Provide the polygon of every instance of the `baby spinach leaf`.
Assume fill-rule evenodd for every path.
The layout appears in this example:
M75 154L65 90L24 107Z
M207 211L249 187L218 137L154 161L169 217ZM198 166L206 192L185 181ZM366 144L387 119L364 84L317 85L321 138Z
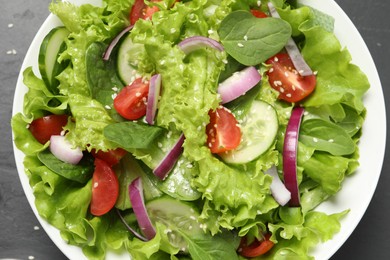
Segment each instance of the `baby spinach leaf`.
M197 260L202 260L225 259L233 259L231 260L238 259L237 254L231 244L227 240L222 237L218 236L211 237L211 235L204 234L203 236L199 236L191 237L182 231L178 233L180 233L188 244L188 249L192 259Z
M116 92L114 91L115 87L119 89L123 87L123 85L116 72L116 62L113 58L105 62L102 57L106 49L106 45L102 43L98 42L94 42L87 48L86 55L86 70L87 82L92 94L92 98L96 99L98 101L105 106L112 106L113 101L112 97Z
M92 156L85 154L81 160L78 165L73 165L62 161L55 157L50 151L51 150L45 149L47 150L42 151L37 154L38 159L47 167L52 171L57 174L67 179L75 181L81 183L86 183L91 177L94 170L94 163L93 165L94 160Z
M301 127L300 131L299 140L304 144L312 147L320 151L324 151L328 152L333 155L338 156L351 154L355 151L356 145L347 132L341 127L329 121L318 118L303 121Z
M283 20L282 19L269 17L260 19L255 17L249 12L240 10L230 13L222 22L218 32L222 43L227 53L239 62L247 66L260 64L280 51L286 44L291 35L292 30L290 24Z
M110 124L105 127L103 131L104 136L110 141L115 143L124 149L145 149L149 147L156 138L160 136L164 130L164 129L156 126L152 126L131 121L119 122L121 123Z

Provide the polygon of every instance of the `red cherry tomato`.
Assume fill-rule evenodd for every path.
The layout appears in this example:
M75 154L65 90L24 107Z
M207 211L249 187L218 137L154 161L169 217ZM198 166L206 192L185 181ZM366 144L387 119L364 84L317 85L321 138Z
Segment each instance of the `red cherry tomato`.
M316 75L303 76L299 75L294 66L288 54L284 53L279 53L266 61L267 64L271 64L272 66L267 73L271 87L278 91L279 91L279 99L281 99L290 102L298 102L305 98L313 92L315 88L316 84Z
M105 214L111 210L114 206L118 197L119 193L119 184L118 179L115 173L111 167L104 161L98 158L94 160L95 168L93 175L92 182L92 196L91 200L90 209L91 214L96 216L100 216Z
M265 13L259 10L251 9L250 11L252 14L253 15L258 18L265 18L269 16Z
M97 152L94 150L91 152L94 158L98 158L106 162L109 166L113 166L117 164L125 155L128 152L125 150L120 148L116 148L118 149L110 150L104 152L100 150Z
M157 6L149 6L145 4L144 0L135 0L135 2L130 12L130 21L131 25L133 25L140 19L151 19L152 15L156 12L160 10L159 9ZM153 2L159 2L157 1L150 1Z
M114 100L114 107L119 114L123 117L129 120L135 120L140 118L146 114L146 107L147 107L146 103L149 90L149 84L144 82L142 78L138 78L132 83L128 86L124 87L118 94Z
M239 127L236 119L232 113L226 108L221 106L214 111L209 112L210 119L210 123L206 126L207 140L207 144L210 149L212 153L220 153L231 150L235 149L240 143L241 139L241 131Z
M51 136L54 135L58 135L63 131L63 127L67 124L68 120L68 116L66 115L56 115L52 115L44 116L44 117L33 120L29 127L29 129L34 137L42 144L44 144L48 141L49 141Z
M243 237L241 240L240 245L238 249L238 253L243 256L246 257L255 257L266 254L269 250L271 250L274 245L274 243L268 239L272 236L268 233L267 233L262 241L258 241L257 239L250 244L248 246L247 241L247 237Z

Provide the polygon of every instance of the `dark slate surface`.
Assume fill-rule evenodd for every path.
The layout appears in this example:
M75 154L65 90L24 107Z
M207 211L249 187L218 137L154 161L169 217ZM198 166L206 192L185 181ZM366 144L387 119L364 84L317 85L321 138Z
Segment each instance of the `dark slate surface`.
M1 0L0 5L1 12L0 19L0 80L1 94L0 111L2 124L0 124L0 160L1 164L0 177L0 259L12 258L17 259L66 259L49 238L40 226L28 203L21 186L16 169L13 154L11 136L10 122L13 95L20 67L27 50L35 34L49 13L47 8L51 0ZM334 256L332 260L345 259L390 259L390 225L389 221L390 209L390 190L387 186L390 182L389 170L390 164L390 158L386 156L379 184L369 207L361 222L348 240ZM359 30L372 54L381 78L385 99L389 101L390 67L390 27L389 23L390 1L337 0L337 2L349 16Z

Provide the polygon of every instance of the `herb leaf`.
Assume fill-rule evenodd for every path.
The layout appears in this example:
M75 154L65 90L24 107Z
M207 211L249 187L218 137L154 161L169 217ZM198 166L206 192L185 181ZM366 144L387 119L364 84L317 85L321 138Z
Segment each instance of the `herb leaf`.
M156 126L152 126L144 124L137 123L132 121L119 122L121 123L110 124L105 127L103 133L106 138L110 141L115 143L124 149L141 149L150 147L151 143L164 131L164 129Z
M291 35L292 30L290 24L282 19L269 17L260 19L255 17L249 12L240 10L230 13L222 22L218 32L222 43L227 53L241 63L248 66L260 64L280 51L286 44Z

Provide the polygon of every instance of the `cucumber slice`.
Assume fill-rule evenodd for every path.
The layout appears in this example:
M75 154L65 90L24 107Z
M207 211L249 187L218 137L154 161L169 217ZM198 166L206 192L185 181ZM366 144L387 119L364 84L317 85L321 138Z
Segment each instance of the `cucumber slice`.
M41 74L43 80L50 91L55 94L59 93L57 86L60 84L56 78L67 66L69 64L66 62L59 63L58 60L59 55L63 52L66 48L65 40L69 34L69 31L64 27L56 27L51 30L45 37L40 47L38 62L39 64L39 70Z
M118 74L123 83L126 85L130 84L133 81L134 77L137 73L137 66L136 64L132 64L130 61L135 59L130 59L131 55L136 55L139 50L140 52L140 48L143 48L143 44L133 43L129 33L127 36L122 42L119 47L118 51L117 66Z
M184 233L191 237L199 235L204 235L204 232L197 220L199 216L197 209L192 206L188 203L183 202L167 196L163 196L147 203L146 206L149 216L153 224L154 223L159 222L165 225L167 228L166 232L171 243L182 251L186 252L188 248L187 242L185 240L180 234L180 232Z
M242 140L240 144L236 149L220 155L225 162L233 164L242 164L247 163L257 158L269 149L275 141L279 125L277 114L275 109L269 104L265 102L255 100L252 105L248 113L242 121L241 126L242 136Z

